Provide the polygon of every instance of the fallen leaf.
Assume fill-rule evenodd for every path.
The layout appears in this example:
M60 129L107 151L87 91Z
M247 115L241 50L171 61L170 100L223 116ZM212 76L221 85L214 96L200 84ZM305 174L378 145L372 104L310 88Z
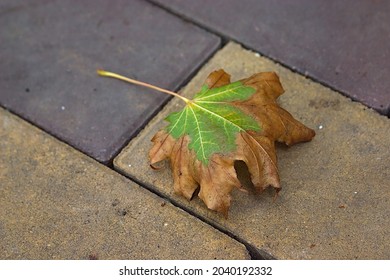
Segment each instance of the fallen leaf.
M284 91L277 75L272 72L257 73L246 79L231 83L229 74L221 69L210 74L199 92L190 100L175 93L138 81L127 78L114 73L98 70L100 75L119 79L173 95L183 100L187 104L182 111L171 113L166 119L170 124L155 134L152 140L154 144L149 153L150 163L152 167L158 162L169 159L171 164L174 183L174 191L190 200L199 186L200 189L198 195L208 208L223 213L226 218L231 201L231 192L233 188L242 188L234 167L234 161L242 161L246 163L254 186L260 192L269 187L273 187L277 194L281 189L275 150L275 141L291 145L299 142L310 141L315 135L314 131L293 118L292 115L277 105L276 100Z
M315 135L314 131L293 118L290 113L283 109L276 103L276 99L284 92L277 74L271 72L259 73L240 81L230 83L230 76L221 69L210 74L200 91L195 96L193 100L189 100L182 111L170 114L166 119L170 124L155 135L152 140L154 144L149 153L150 161L152 165L165 159L170 160L173 175L175 192L190 200L196 190L200 185L199 197L204 201L208 208L223 213L226 217L231 201L230 193L234 187L241 188L234 166L234 162L240 160L245 162L251 175L251 179L256 189L261 192L271 185L277 192L281 189L274 143L276 141L290 145L304 141L310 141Z

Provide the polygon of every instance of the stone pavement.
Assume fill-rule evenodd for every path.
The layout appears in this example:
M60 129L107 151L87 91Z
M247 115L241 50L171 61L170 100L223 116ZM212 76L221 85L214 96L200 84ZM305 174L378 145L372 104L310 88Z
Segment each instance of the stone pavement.
M385 115L389 113L389 39L388 4L372 1L316 2L301 0L286 4L252 0L219 2L147 1L61 1L35 0L27 2L6 0L0 3L0 87L0 123L0 259L238 259L261 258L296 259L390 259L390 203L390 121ZM156 172L149 167L147 156L152 135L166 123L162 120L169 111L181 109L178 101L173 100L163 108L169 99L165 95L113 80L96 77L96 68L113 71L175 91L186 85L181 93L192 97L210 71L223 68L237 79L262 71L276 71L286 91L280 99L280 104L317 133L312 142L287 148L277 145L278 163L283 190L274 204L271 191L258 195L234 191L228 220L208 210L198 198L187 201L173 194L171 174L167 162L162 170ZM242 182L250 187L246 167L236 163ZM256 51L252 53L237 43Z
M179 110L182 104L181 100L174 99L163 110L121 153L114 161L114 166L123 173L164 196L218 228L233 235L258 249L265 257L270 255L276 258L287 259L362 259L390 258L390 189L388 188L390 180L390 123L387 118L324 87L288 70L233 43L229 43L226 47L216 54L213 58L194 78L183 91L182 95L190 97L199 89L209 73L222 67L232 75L232 82L261 71L273 71L277 72L286 91L280 98L280 104L306 125L316 130L316 136L311 142L287 148L282 146L278 147L279 168L283 188L277 201L272 203L274 193L266 193L259 196L252 193L234 192L228 220L210 211L197 199L190 202L174 194L172 177L168 163L157 172L149 167L147 153L151 145L150 140L156 132L167 123L163 120L169 112Z

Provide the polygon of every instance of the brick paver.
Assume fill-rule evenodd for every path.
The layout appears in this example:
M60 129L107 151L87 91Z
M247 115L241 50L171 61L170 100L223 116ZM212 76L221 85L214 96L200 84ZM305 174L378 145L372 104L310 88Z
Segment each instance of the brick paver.
M194 212L218 227L222 228L255 247L266 257L270 255L282 259L390 259L390 210L388 203L390 196L389 184L390 180L390 123L387 118L368 108L284 68L233 43L228 43L198 74L183 91L183 95L192 96L200 87L209 72L221 68L232 74L233 80L243 78L260 71L276 71L279 75L286 92L280 99L280 104L306 125L316 130L317 135L311 142L287 148L281 145L277 145L278 163L281 179L282 190L277 201L273 203L273 192L266 192L259 196L234 190L231 210L227 220L206 208L204 204L197 198L189 202L173 193L172 178L168 163L159 171L152 170L149 166L147 154L151 144L150 140L157 130L167 124L163 119L172 110L179 110L183 103L179 100L173 100L121 153L114 162L115 168ZM243 175L243 180L248 180L248 175Z
M383 114L390 114L390 78L390 69L389 65L390 57L390 1L375 1L357 0L339 1L335 0L327 1L296 0L290 1L244 0L245 1L225 0L206 1L153 0L163 6L226 37L231 38L306 75L314 78L377 110Z
M52 1L35 0L31 1L8 1L0 5L0 65L1 69L0 82L0 105L19 115L101 162L108 162L130 138L134 136L147 120L157 112L168 98L162 94L155 94L140 88L97 77L96 69L103 68L123 74L170 89L176 89L219 47L219 38L196 27L144 1L103 1Z
M0 259L192 259L244 259L249 258L246 248L241 244L188 214L108 168L18 118L1 108L0 111Z

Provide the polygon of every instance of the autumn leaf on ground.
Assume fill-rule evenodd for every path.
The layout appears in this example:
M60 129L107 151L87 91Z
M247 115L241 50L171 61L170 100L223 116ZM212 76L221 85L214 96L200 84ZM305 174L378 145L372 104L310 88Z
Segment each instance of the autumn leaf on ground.
M190 100L175 93L136 81L109 72L99 71L100 75L113 77L153 88L176 96L184 101L186 105L182 111L171 113L166 119L170 124L155 134L152 140L154 144L149 153L151 165L166 159L170 160L173 175L175 192L190 200L199 186L200 188L198 195L208 208L223 213L226 217L231 201L231 192L233 188L241 188L234 166L234 161L244 161L248 168L254 186L260 192L269 187L275 188L277 193L281 189L275 150L275 141L282 142L288 145L310 140L314 137L315 132L294 119L292 115L278 105L275 100L284 92L278 77L274 72L257 73L246 79L230 83L230 75L222 69L211 73L198 93Z

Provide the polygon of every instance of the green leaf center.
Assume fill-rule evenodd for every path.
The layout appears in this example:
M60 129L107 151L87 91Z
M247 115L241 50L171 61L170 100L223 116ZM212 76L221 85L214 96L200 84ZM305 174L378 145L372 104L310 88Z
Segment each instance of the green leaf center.
M203 86L200 92L196 94L194 99L188 102L185 108L181 111L170 114L166 119L170 123L166 129L176 140L185 135L189 135L190 139L189 149L194 150L198 159L206 165L207 165L212 154L217 153L225 153L233 151L236 147L235 141L237 133L250 130L259 131L260 127L253 117L246 114L228 102L248 100L255 92L255 88L245 86L240 82L236 82L221 87L209 89L207 86Z

